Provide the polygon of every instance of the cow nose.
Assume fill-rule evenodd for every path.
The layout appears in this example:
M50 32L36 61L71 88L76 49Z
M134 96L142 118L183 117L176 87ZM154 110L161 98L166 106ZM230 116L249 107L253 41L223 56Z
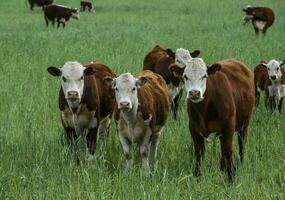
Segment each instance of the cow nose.
M130 103L126 101L122 101L124 102L120 102L120 107L123 108L129 108L130 107Z
M192 98L196 99L200 97L200 91L196 90L191 90L190 92L189 90L189 94L190 98Z
M274 75L275 76L271 76L272 81L273 80L276 80L276 76Z
M68 98L78 98L79 95L77 91L68 91L67 95L68 93Z

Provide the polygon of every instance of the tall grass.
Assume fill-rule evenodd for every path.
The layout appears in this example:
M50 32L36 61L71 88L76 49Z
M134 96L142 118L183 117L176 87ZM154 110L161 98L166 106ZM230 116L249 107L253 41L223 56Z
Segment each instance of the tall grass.
M178 122L170 117L164 130L158 152L158 158L154 173L151 177L145 176L140 169L140 159L136 160L134 168L130 171L125 172L125 162L120 145L113 126L108 142L106 156L97 148L96 161L88 163L85 158L84 139L80 144L80 162L78 166L69 156L67 146L62 144L62 130L57 100L60 81L48 75L46 68L51 65L62 66L67 60L76 60L82 63L87 63L92 60L98 60L108 65L118 74L128 71L137 72L141 70L144 56L156 44L175 49L181 47L201 50L203 59L210 65L216 61L227 58L237 58L252 68L261 60L274 58L285 59L285 15L284 10L285 4L284 0L242 1L182 0L177 1L165 0L154 0L94 1L97 8L96 13L82 13L79 21L70 20L64 30L45 26L42 12L39 8L32 12L26 7L24 1L0 1L0 147L0 199L165 199L285 199L285 175L285 127L284 108L282 116L265 110L262 104L255 110L250 128L250 133L246 147L245 161L238 171L233 184L228 185L225 174L219 171L220 146L218 140L206 147L206 155L202 165L202 177L197 180L192 176L193 158L192 142L187 126L188 121L185 101L181 107ZM242 8L248 4L261 4L271 6L276 14L276 21L265 37L255 37L252 26L242 27ZM78 8L79 1L71 0L55 0L58 3Z

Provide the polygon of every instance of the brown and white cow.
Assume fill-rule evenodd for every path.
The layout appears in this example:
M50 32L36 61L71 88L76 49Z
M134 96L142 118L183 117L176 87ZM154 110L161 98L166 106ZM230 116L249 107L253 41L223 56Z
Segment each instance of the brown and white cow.
M247 136L247 131L252 113L255 99L254 92L254 78L252 72L243 64L236 60L232 59L221 61L208 68L202 58L193 58L186 66L183 70L174 66L170 68L173 73L180 76L184 79L186 94L187 92L188 104L189 128L193 140L196 160L194 172L195 177L201 175L200 166L205 150L205 140L210 141L219 135L222 154L220 164L221 169L227 171L229 181L232 181L235 171L235 166L233 162L233 144L234 132L238 132L239 153L241 162L243 161L244 143Z
M59 107L61 114L61 119L69 144L74 146L79 136L86 132L87 147L88 153L88 160L93 160L96 146L98 128L102 134L106 134L108 128L115 104L113 91L106 87L103 82L102 76L106 76L115 77L112 71L106 66L98 63L87 65L87 67L82 66L79 62L66 62L61 68L53 67L49 67L48 71L51 75L61 77L61 86L59 94Z
M65 25L65 21L66 22L71 18L78 20L80 18L78 10L75 8L76 9L66 7L61 5L51 5L47 6L44 6L43 9L44 13L44 17L47 27L50 21L54 27L55 22L57 22L57 26L59 29L61 23L64 29Z
M53 0L26 0L26 4L28 1L30 5L30 9L33 10L34 6L43 7L49 5L51 5L53 2Z
M255 33L258 35L260 31L261 32L264 34L265 34L268 28L271 27L274 22L275 16L274 18L274 13L272 9L267 7L253 7L249 5L245 8L243 10L245 13L246 14L243 19L244 20L244 24L246 24L250 21L251 21L255 31Z
M143 69L146 70L150 70L162 76L166 82L168 86L168 93L174 118L175 120L177 117L177 112L179 104L180 98L181 100L183 89L182 91L183 86L183 82L181 78L175 76L169 71L169 67L175 64L183 68L185 62L193 57L197 57L200 53L200 51L196 50L190 53L188 50L182 48L178 49L174 53L170 48L164 49L157 45L156 45L151 52L147 54L144 60L144 64Z
M281 66L285 64L285 61L279 61L272 59L274 60L271 60L267 63L263 63L261 64L265 69L267 73L265 86L266 90L266 99L270 98L269 99L269 103L271 110L278 108L279 113L281 113L282 107L282 103L285 96L285 69Z
M80 11L85 11L87 8L90 13L93 7L91 2L89 1L80 1Z
M134 76L129 73L125 73L116 78L106 77L105 80L108 85L115 90L115 94L117 105L115 113L115 118L118 125L118 135L123 148L124 155L127 161L127 168L130 168L132 164L131 147L133 143L137 143L139 146L140 154L142 158L143 169L149 169L149 158L152 164L155 160L157 152L157 148L162 130L167 120L169 109L169 103L167 91L167 86L164 80L161 76L150 71L146 70ZM149 147L150 149L150 156L149 153Z

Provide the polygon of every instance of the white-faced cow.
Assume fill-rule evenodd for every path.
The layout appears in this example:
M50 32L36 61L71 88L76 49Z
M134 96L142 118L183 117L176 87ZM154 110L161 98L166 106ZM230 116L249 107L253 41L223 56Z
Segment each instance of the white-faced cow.
M263 66L267 69L268 77L265 85L266 89L267 95L269 98L269 104L272 111L276 108L278 108L279 113L281 113L282 107L282 102L285 96L285 69L281 66L284 65L285 61L270 60L268 63L262 63L262 67Z
M182 91L183 86L183 82L181 78L175 76L169 71L169 67L176 64L179 66L187 60L185 59L191 59L192 57L196 57L200 54L200 50L196 50L190 53L188 50L182 49L177 49L175 53L170 48L164 49L158 45L156 45L146 56L144 59L144 65L143 70L150 70L162 76L166 82L168 87L168 93L174 118L175 120L177 117L177 112L179 104L180 98L181 100L183 89ZM186 58L187 52L188 54Z
M105 65L97 63L91 64L86 67L77 62L66 62L63 67L59 68L55 67L49 67L48 71L51 75L61 77L61 86L59 94L59 108L61 112L61 116L62 124L65 130L68 141L71 146L75 144L79 136L86 132L87 147L88 153L88 159L92 160L95 152L98 128L101 134L106 134L108 128L115 104L113 91L109 88L105 86L102 77L107 76L115 78L115 76L111 70Z
M201 175L200 167L202 158L204 157L205 146L204 142L212 140L215 136L219 136L222 154L220 163L221 169L227 171L229 181L231 181L235 172L235 166L232 159L233 147L233 142L234 132L238 132L239 153L241 162L243 161L244 144L247 135L247 131L255 101L254 90L254 78L252 72L243 64L236 60L232 59L221 61L208 68L205 63L201 58L192 58L183 69L174 66L169 69L176 75L180 76L184 79L185 89L187 94L188 102L189 129L193 140L196 160L194 172L195 177Z
M264 34L265 34L268 28L271 27L274 22L274 13L271 8L265 7L253 7L249 5L245 8L243 10L245 13L246 14L243 19L244 20L244 24L246 24L250 21L251 21L254 28L255 32L258 36L259 32L261 32Z
M167 86L164 80L161 76L150 71L146 70L134 76L132 74L128 73L123 74L116 78L108 77L105 78L106 83L115 91L115 94L117 105L115 113L115 118L118 125L118 135L123 148L124 155L127 160L127 168L131 167L132 163L131 150L132 143L138 143L144 169L149 169L149 161L154 162L156 157L157 149L161 133L167 119L169 111L169 103L167 91ZM149 147L150 149L150 156L149 153Z

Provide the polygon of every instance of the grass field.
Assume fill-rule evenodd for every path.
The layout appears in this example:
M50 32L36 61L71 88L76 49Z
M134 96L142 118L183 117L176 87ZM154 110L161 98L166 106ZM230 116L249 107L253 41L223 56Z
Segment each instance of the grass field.
M46 68L51 65L62 66L65 61L76 60L82 63L98 60L108 65L118 74L128 71L137 72L141 70L144 56L157 44L175 49L181 47L201 50L203 59L209 64L222 59L235 58L244 62L252 69L261 59L285 59L285 0L242 0L238 1L214 0L126 0L122 1L96 0L97 13L82 13L79 21L71 20L64 29L46 28L41 9L37 8L32 13L26 6L24 0L0 0L0 160L0 199L156 199L285 199L285 108L282 115L267 112L262 104L255 110L246 147L245 161L238 171L233 183L228 185L226 175L219 171L220 147L218 140L206 146L206 155L202 165L202 177L198 180L191 175L194 162L191 138L187 128L188 121L185 100L181 107L178 122L170 117L162 135L155 172L150 178L140 172L140 159L136 160L134 169L125 173L125 160L113 126L108 142L106 156L98 148L96 161L88 163L85 158L84 140L80 144L80 163L78 166L67 154L67 147L62 144L61 136L63 132L59 117L58 98L59 80L47 74ZM268 5L276 12L276 21L265 37L255 37L252 26L242 27L243 7L249 4L256 5ZM78 7L79 0L56 0L57 3Z

